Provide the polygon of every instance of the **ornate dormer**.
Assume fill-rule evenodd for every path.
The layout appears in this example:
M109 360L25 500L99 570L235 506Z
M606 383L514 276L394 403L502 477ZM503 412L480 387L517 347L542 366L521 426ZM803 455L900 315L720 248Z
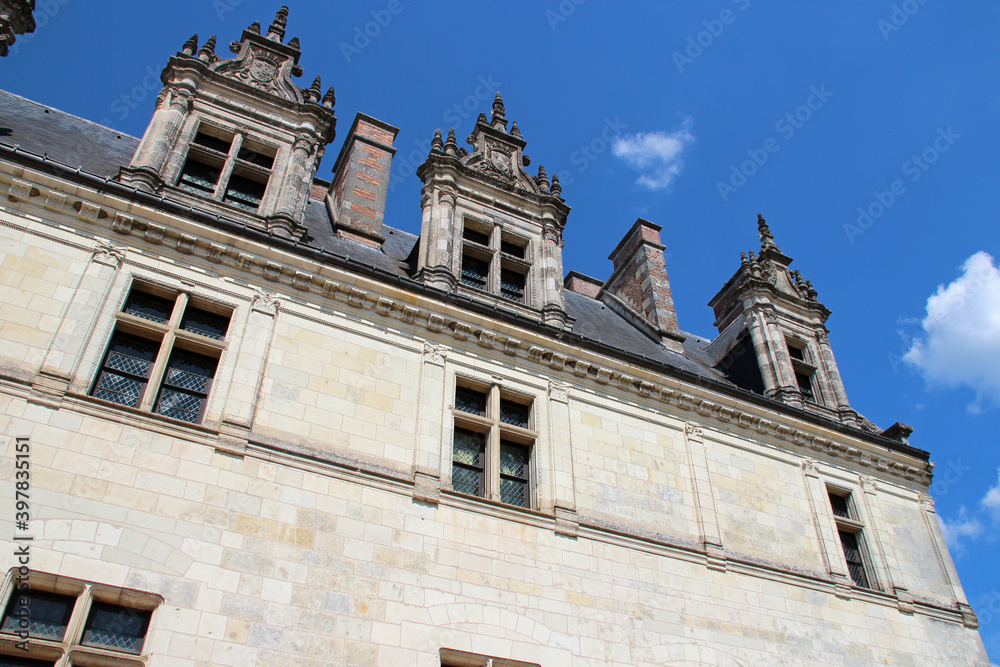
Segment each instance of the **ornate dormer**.
M264 36L258 22L244 30L240 41L229 44L236 58L224 59L215 53L216 39L214 35L199 48L197 34L166 65L161 75L164 86L158 97L156 111L130 165L120 171L120 180L147 191L159 192L201 208L214 208L220 215L263 228L279 236L298 238L304 233L303 219L310 188L326 146L335 138L334 88L323 94L318 76L308 88L300 88L291 79L302 75L298 37L283 44L288 8L282 7Z
M473 149L459 148L452 128L444 140L439 129L435 134L429 156L417 172L424 184L422 192L422 223L418 262L418 278L430 285L517 312L551 325L565 328L572 324L564 303L562 257L563 231L570 208L561 197L561 188L555 174L550 181L542 165L534 178L525 171L531 160L524 154L525 142L515 121L509 130L503 100L497 92L489 120L481 113L467 142Z
M810 281L804 280L800 272L788 268L793 260L780 250L765 219L758 214L758 228L761 244L760 253L743 253L741 267L709 304L714 310L720 335L712 345L719 368L737 384L789 404L853 426L858 426L858 415L851 408L830 346L825 322L831 313L817 298L817 293Z

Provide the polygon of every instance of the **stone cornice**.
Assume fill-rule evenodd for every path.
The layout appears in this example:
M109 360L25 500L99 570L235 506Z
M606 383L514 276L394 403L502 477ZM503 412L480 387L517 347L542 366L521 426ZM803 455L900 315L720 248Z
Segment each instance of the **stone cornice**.
M932 478L926 452L819 418L735 388L597 343L584 337L522 320L506 321L491 309L479 309L461 299L448 299L447 294L391 274L382 275L361 263L313 249L308 257L303 258L305 247L255 231L224 224L220 218L180 207L107 180L103 194L76 186L73 195L61 193L41 174L29 181L25 172L11 180L8 169L0 168L0 191L6 190L10 200L54 208L70 216L75 209L78 222L156 245L249 274L252 282L262 280L335 299L347 306L423 328L437 337L449 336L458 341L476 341L481 347L498 350L588 383L595 391L604 392L610 387L650 403L715 421L721 426L732 425L783 442L809 457L821 453L876 473L927 486ZM432 309L412 305L415 290L434 300ZM79 171L62 169L62 175L80 175ZM211 224L217 229L200 229L198 222ZM13 152L8 147L0 146L0 154ZM346 267L352 274L338 275Z

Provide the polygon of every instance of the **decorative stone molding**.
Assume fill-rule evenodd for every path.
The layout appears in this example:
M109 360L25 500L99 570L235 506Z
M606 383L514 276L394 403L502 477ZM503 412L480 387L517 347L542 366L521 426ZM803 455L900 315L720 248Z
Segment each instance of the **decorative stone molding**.
M701 426L693 422L687 422L685 425L685 431L689 440L696 442L703 442L703 438L704 434Z
M819 474L816 460L806 458L801 461L801 465L804 473L809 477L814 477L818 478Z
M562 403L568 403L569 399L569 385L556 381L550 380L548 387L550 400Z
M447 347L443 346L430 344L425 342L423 350L424 361L439 366L444 366L449 350Z
M441 490L442 484L439 474L435 471L415 470L413 476L413 492L412 496L414 500L434 505L439 505L441 498Z
M877 491L877 480L870 476L862 476L860 479L860 484L863 492L870 494L875 494ZM863 459L862 462L864 464Z

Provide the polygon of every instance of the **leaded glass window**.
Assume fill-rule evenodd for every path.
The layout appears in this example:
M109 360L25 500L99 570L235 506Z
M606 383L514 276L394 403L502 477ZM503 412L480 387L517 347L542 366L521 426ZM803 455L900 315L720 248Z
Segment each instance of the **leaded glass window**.
M455 421L453 448L452 487L455 491L525 508L531 508L531 450L538 433L531 430L531 401L499 387L459 383L455 391L454 413Z
M192 423L199 423L202 419L209 392L225 342L231 317L191 305L188 295L179 294L169 298L149 292L144 286L137 284L132 289L119 316L119 328L113 335L91 392L91 396L118 404ZM162 325L172 332L185 331L197 337L168 335Z
M150 612L120 606L101 602L93 602L81 643L85 645L136 654L141 652L150 619Z
M0 631L6 633L11 632L16 633L26 628L30 637L59 641L63 639L77 598L51 593L31 590L23 592L14 592L6 611ZM23 627L26 622L27 628Z
M489 266L487 262L468 255L465 255L462 261L461 282L471 287L484 290L486 289L487 285Z

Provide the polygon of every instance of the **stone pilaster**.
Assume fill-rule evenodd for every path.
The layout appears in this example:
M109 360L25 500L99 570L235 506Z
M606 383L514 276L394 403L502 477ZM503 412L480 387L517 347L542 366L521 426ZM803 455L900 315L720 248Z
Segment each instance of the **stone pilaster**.
M420 382L417 399L418 411L417 427L414 437L413 468L413 499L437 505L440 499L442 469L445 459L446 444L442 437L446 415L446 390L445 367L449 349L444 346L425 343L422 357Z
M555 533L572 537L577 536L579 523L577 517L574 474L572 427L569 406L569 385L550 380L548 391L549 426L547 444L550 451L550 490L552 507L555 517ZM543 512L548 508L542 507Z
M708 568L726 571L726 559L725 550L722 540L712 483L704 442L704 433L701 426L693 422L685 423L685 438L692 474L693 494L696 506L699 530L708 559Z

